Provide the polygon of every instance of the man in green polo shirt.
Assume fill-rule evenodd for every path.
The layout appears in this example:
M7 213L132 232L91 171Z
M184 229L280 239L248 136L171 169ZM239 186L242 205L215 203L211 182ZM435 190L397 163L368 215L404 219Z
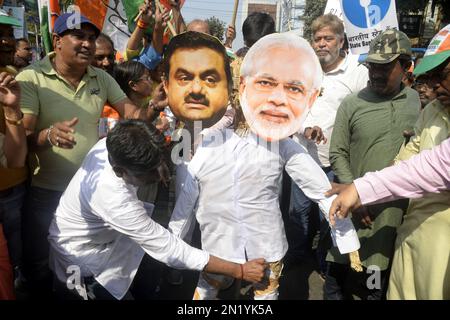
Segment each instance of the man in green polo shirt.
M372 41L366 62L369 70L369 79L368 86L357 93L347 96L338 109L330 146L330 161L340 183L350 183L367 172L379 170L392 164L404 140L403 130L411 131L419 115L420 103L418 93L402 84L402 77L411 65L411 46L408 37L402 32L391 29L385 31ZM396 229L400 224L407 205L407 199L378 205L367 206L353 212L352 219L358 234L361 245L359 252L364 269L361 273L351 271L347 256L340 255L333 247L329 252L327 260L331 261L328 267L325 284L325 295L327 299L340 299L351 298L351 294L357 294L363 299L383 299L386 291L390 261L393 255Z
M51 273L48 267L48 229L60 197L74 174L79 168L86 154L98 140L98 122L106 100L125 118L152 119L155 111L138 108L128 99L114 79L104 71L90 66L95 54L95 42L99 32L98 28L85 17L76 12L61 15L54 24L53 43L54 51L38 62L22 71L17 78L21 86L22 94L21 104L30 152L30 164L32 171L31 187L26 198L23 220L24 242L24 270L30 284L31 293L36 293L36 297L45 298L51 291Z

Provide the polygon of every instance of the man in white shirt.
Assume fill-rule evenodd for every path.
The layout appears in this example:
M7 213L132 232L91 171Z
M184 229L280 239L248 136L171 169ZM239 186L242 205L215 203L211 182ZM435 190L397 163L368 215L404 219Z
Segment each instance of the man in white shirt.
M49 231L50 253L50 266L60 283L66 284L68 289L75 289L82 298L92 297L95 292L86 292L86 282L95 282L97 288L101 287L106 294L102 298L121 299L126 296L140 265L145 253L157 260L176 268L201 270L244 279L254 282L262 279L264 268L264 259L259 259L240 265L219 259L206 252L191 247L151 219L143 202L138 200L136 193L139 186L150 182L159 181L160 175L158 170L162 162L162 151L163 139L154 128L139 120L128 120L118 123L105 139L100 140L87 155L81 167L72 179L61 199Z
M311 155L322 168L332 182L334 178L329 161L329 142L333 129L337 110L342 100L348 95L358 91L366 86L368 79L368 69L363 65L359 64L357 60L358 56L347 55L342 49L345 35L342 21L336 16L332 14L326 14L314 20L311 27L313 36L311 44L320 62L323 73L323 79L321 93L314 105L310 110L303 125L303 135L299 134L295 135L293 139L306 147ZM326 268L325 259L326 252L325 237L329 226L320 214L320 221L318 221L317 208L314 203L292 182L291 200L293 206L289 213L289 217L292 223L288 231L289 250L288 255L291 261L304 260L311 251L314 234L317 229L313 227L320 224L321 241L317 253L321 272L325 273Z
M243 61L241 71L240 99L243 110L238 110L240 120L243 114L251 114L246 132L214 128L204 131L203 139L188 167L188 173L182 191L178 198L169 227L177 235L181 237L186 233L195 214L201 230L202 248L222 258L238 263L261 256L269 263L270 270L264 284L255 285L255 299L278 299L279 280L283 266L282 260L287 250L287 243L279 205L279 197L283 168L309 197L318 203L324 213L328 212L332 199L323 196L330 184L325 174L309 155L303 147L287 137L299 129L290 125L297 121L300 127L303 117L317 96L321 81L320 65L312 49L304 39L285 34L273 34L262 38L251 47ZM215 299L220 289L227 286L229 279L202 271L193 299ZM337 245L342 253L355 252L360 245L350 220L338 220L339 226L332 230ZM286 131L286 127L290 128L291 132Z

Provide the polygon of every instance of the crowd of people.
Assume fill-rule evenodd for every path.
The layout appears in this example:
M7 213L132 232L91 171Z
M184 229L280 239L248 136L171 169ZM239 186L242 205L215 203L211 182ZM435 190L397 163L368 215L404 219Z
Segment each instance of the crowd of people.
M0 299L16 299L16 295L30 299L157 299L164 263L174 284L183 282L179 269L198 270L198 281L192 299L216 299L220 291L245 282L252 283L254 299L278 300L281 278L287 266L304 263L313 256L324 283L324 299L450 299L450 24L437 33L424 57L414 58L410 40L403 32L388 28L374 39L363 64L345 48L344 22L332 14L324 14L313 21L311 40L289 33L277 33L270 14L259 12L249 14L242 27L245 46L233 53L232 46L237 31L233 25L227 28L224 42L210 35L208 24L200 18L185 24L176 2L171 13L143 4L135 27L119 60L113 41L82 14L75 28L70 21L77 12L61 14L55 21L52 37L53 51L31 64L30 43L25 39L14 39L12 28L20 23L0 10ZM163 193L169 197L167 223L154 220ZM165 30L171 19L176 34L165 44ZM378 280L371 286L374 269ZM199 234L200 247L192 239Z

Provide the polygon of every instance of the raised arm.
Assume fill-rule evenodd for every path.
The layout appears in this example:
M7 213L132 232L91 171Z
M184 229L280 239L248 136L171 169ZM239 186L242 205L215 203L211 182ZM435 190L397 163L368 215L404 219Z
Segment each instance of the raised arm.
M180 1L178 0L170 0L169 3L171 4L172 8L173 19L175 27L177 34L184 33L187 29L187 27L185 22L182 16L181 11Z
M20 86L13 76L3 71L0 75L0 106L2 106L5 120L5 137L3 147L3 151L6 158L8 168L20 168L24 166L27 152L27 146L25 130L23 124L23 115L20 109Z
M162 13L159 9L157 5L155 16L155 25L152 36L152 45L156 51L157 52L161 55L163 54L163 43L164 31L170 18L169 14L169 10L165 9Z
M329 194L334 194L339 193L338 197L334 200L330 212L331 217L336 213L340 216L347 216L349 211L363 204L381 203L390 201L401 198L417 198L426 193L437 192L441 192L450 189L450 138L431 150L426 150L406 161L403 161L396 165L373 173L367 173L362 177L355 180L353 184L342 189L337 188L333 188Z
M134 51L142 49L142 40L145 34L145 32L149 24L152 19L153 12L151 10L150 5L142 4L138 10L142 13L131 36L130 37L127 44L127 49Z

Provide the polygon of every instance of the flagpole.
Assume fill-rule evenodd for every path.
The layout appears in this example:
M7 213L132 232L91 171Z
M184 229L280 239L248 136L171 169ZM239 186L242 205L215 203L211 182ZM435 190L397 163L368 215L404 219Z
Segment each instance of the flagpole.
M168 25L169 29L174 37L175 35L176 37L177 33L173 25L170 21L168 21ZM164 8L158 0L155 0L155 3L157 7L157 11L158 10L162 13L164 10ZM141 16L143 12L144 11L140 11L139 13L134 20L134 22L137 22ZM146 0L146 4L148 5L148 3Z
M239 4L239 0L235 0L234 2L233 17L232 15L231 26L233 26L235 29L235 24L236 20L237 12Z
M172 35L175 36L177 35L177 33L172 23L170 22L172 21L168 21L167 23L170 31L171 31ZM157 6L161 13L165 10L164 9L160 2L157 0L155 0L155 2Z

